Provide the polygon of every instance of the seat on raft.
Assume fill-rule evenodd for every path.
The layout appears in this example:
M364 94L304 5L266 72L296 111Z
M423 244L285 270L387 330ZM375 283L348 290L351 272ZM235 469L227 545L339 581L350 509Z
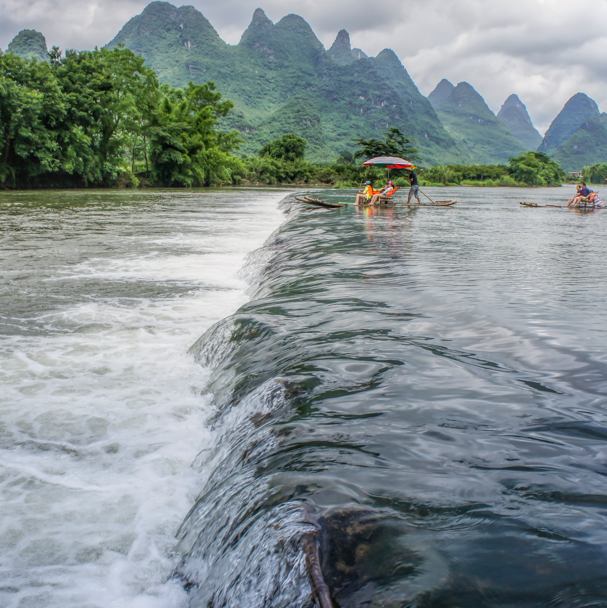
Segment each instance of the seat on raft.
M389 194L380 196L378 200L379 204L383 203L388 202L390 198L392 198L395 193L399 190L399 187L394 187L394 188Z

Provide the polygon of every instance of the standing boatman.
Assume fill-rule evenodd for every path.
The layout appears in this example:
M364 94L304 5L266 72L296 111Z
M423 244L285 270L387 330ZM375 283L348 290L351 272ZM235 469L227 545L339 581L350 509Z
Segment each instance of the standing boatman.
M416 173L412 170L409 175L409 179L411 186L408 195L408 199L407 204L410 204L411 199L413 195L417 199L418 203L422 204L419 197L419 190L418 179Z

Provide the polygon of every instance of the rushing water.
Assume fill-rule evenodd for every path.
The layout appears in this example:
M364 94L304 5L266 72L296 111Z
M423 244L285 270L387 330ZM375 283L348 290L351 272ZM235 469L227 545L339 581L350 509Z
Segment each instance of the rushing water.
M191 464L210 439L206 424L209 413L208 397L202 395L207 375L186 351L206 329L247 301L245 280L237 275L249 251L259 248L284 217L276 207L286 192L237 191L208 193L49 192L0 194L0 557L0 606L82 608L183 606L188 598L179 582L166 582L175 566L173 537L208 473ZM251 273L262 259L252 260Z
M304 210L287 197L283 225L245 267L254 292L248 304L234 270L280 221L277 193L71 195L67 205L47 194L9 194L0 199L3 235L2 336L0 351L2 471L1 596L8 606L306 608L313 604L304 547L318 543L326 582L341 608L607 606L607 272L603 252L607 235L607 211L520 208L521 197L538 203L567 201L569 190L456 189L433 194L460 199L455 208ZM346 194L324 193L337 201Z

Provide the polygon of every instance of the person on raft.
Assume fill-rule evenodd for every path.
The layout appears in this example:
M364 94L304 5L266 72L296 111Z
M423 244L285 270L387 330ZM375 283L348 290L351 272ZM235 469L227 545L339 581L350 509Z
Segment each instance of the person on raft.
M392 181L388 181L385 186L381 191L374 194L370 201L369 205L379 205L381 197L388 197L392 194L395 189L394 183Z
M577 186L577 192L575 196L567 204L567 206L571 206L575 207L580 205L583 200L588 198L592 193L592 192L583 181L581 184Z
M417 199L418 203L422 204L419 197L419 188L417 176L414 171L411 171L408 178L411 184L410 191L409 189L407 204L409 204L413 195Z
M355 204L357 205L369 203L374 196L381 191L374 190L370 181L366 181L364 185L365 187L363 191L357 194Z

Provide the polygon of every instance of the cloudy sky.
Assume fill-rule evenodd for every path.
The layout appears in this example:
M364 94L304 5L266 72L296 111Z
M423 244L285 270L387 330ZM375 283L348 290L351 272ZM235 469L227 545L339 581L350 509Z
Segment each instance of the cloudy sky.
M190 0L192 4L207 17L226 41L235 45L259 5L274 22L289 13L297 13L308 21L325 46L330 46L339 30L345 27L350 33L353 45L373 56L387 46L397 53L422 92L427 95L443 76L455 83L465 80L476 88L496 113L508 95L516 92L526 105L537 128L543 133L569 97L581 90L596 100L602 110L607 110L607 0L433 0L332 0ZM22 29L37 29L45 35L49 46L84 49L107 44L128 19L142 11L148 0L0 0L0 47L5 50L12 37Z

